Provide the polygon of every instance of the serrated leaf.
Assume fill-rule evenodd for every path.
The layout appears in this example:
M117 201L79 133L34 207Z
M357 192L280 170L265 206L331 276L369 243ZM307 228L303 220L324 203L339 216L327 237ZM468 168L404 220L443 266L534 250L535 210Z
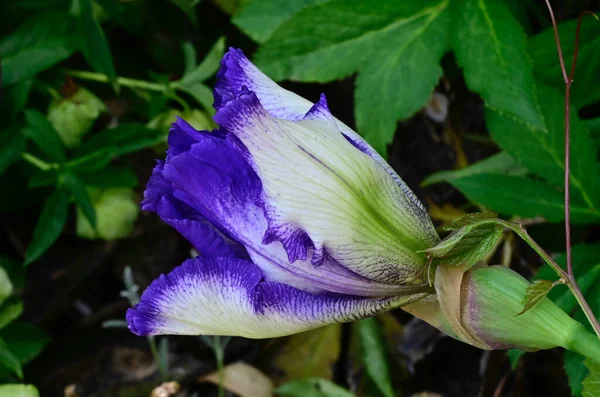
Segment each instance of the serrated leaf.
M584 363L584 358L580 355L565 349L564 358L564 368L567 375L568 381L572 396L580 396L582 391L582 383L588 374L589 370Z
M329 0L254 0L247 3L232 20L233 23L258 43L264 43L276 30L280 26L290 19L304 8L321 3L327 2Z
M22 366L20 362L16 356L9 350L7 344L0 338L0 365L13 372L21 379L23 378Z
M275 394L287 397L356 397L356 396L343 388L326 379L310 378L311 379L298 380L282 385L275 390Z
M499 239L502 237L504 226L491 221L496 215L492 213L479 213L465 219L459 220L456 224L465 225L458 228L451 225L454 231L437 245L424 251L434 259L434 263L438 263L447 266L460 266L471 267L484 258L492 251Z
M12 299L4 302L0 307L0 330L18 318L21 314L23 310L23 306L22 302Z
M497 214L493 212L476 212L465 215L456 221L442 228L445 231L453 231L475 224L479 223L480 221L498 218Z
M553 88L538 85L537 95L545 124L543 128L534 128L526 124L520 119L488 109L486 113L486 121L491 134L496 143L529 170L543 178L556 188L564 185L564 96ZM577 200L595 217L600 214L600 180L595 176L600 175L600 164L597 159L596 148L586 129L578 117L576 111L571 113L571 157L570 178L572 199Z
M445 182L450 182L456 179L484 173L486 174L517 175L525 175L528 171L517 162L506 152L500 152L464 168L450 171L440 171L430 175L421 182L421 186L425 187L436 183Z
M463 67L467 86L472 90L481 94L487 106L501 113L507 113L516 116L525 123L540 129L543 124L537 105L533 74L533 68L526 51L526 38L522 28L503 1L499 0L465 0L452 2L452 16L451 35L452 46L458 62Z
M279 27L256 54L256 62L266 73L276 80L288 79L307 82L324 82L342 78L358 73L355 97L355 113L359 131L379 152L384 154L396 128L396 121L409 117L421 108L429 99L436 84L442 73L439 63L441 57L448 49L448 31L449 17L446 0L430 0L418 2L401 2L382 0L334 0L303 8L286 23Z
M25 116L27 124L24 130L25 135L34 141L45 154L51 159L62 164L66 158L64 145L57 132L47 119L45 115L35 110L25 110Z
M73 0L72 7L72 12L76 19L77 23L77 29L79 33L80 45L82 51L86 59L93 69L100 73L104 73L115 86L117 77L107 39L94 13L91 0Z
M16 322L9 325L0 331L0 338L4 340L9 349L18 360L23 364L30 361L40 353L50 340L49 336L41 329L33 324Z
M479 174L454 180L450 183L459 190L471 201L499 213L509 215L517 215L528 218L543 217L549 222L561 222L564 218L564 194L559 190L541 181L519 176L491 174ZM571 222L576 223L590 223L599 218L598 214L592 210L578 199L573 197L570 204L571 214Z
M584 364L589 368L589 373L583 382L583 386L582 397L596 397L600 396L600 364L594 361L587 359Z
M2 77L1 86L6 87L27 80L60 62L67 59L75 52L77 45L74 37L68 37L60 38L46 41L30 48L25 48L13 54L2 59Z
M65 185L73 197L77 205L93 228L95 229L97 221L96 216L96 211L94 207L85 185L78 177L71 173L67 172L62 175L62 179Z
M516 315L521 315L525 313L532 308L539 302L546 297L555 284L551 281L547 280L535 280L526 288L524 297L522 303L524 307L521 312Z
M19 384L6 384L4 385L0 385L0 397L40 397L39 393L35 386L31 385Z
M185 74L182 79L175 83L174 86L179 87L194 85L202 83L216 73L219 68L221 59L223 56L225 48L225 37L220 37L206 56L198 66L190 72Z
M69 202L67 193L62 188L58 188L54 192L46 201L39 218L34 231L32 240L27 248L26 253L25 265L30 264L42 255L59 237L66 222L68 211L68 206Z
M600 98L600 90L591 88L600 85L600 77L597 72L600 68L600 58L598 54L600 50L600 23L589 16L584 16L581 23L579 48L576 71L571 91L572 104L576 107L580 107L597 102ZM528 50L534 64L534 71L537 78L558 89L564 90L564 82L560 67L553 29L550 27L528 40ZM559 23L558 27L565 64L569 68L573 59L577 18Z
M383 396L388 397L394 397L395 395L392 386L386 354L385 343L377 322L376 318L368 318L360 321L355 325L358 329L360 339L363 362L366 370L369 377L374 383Z

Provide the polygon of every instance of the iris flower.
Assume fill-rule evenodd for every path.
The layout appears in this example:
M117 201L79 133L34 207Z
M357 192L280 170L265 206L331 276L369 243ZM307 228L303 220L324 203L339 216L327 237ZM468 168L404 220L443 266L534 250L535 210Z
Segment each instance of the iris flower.
M349 322L401 306L429 295L434 289L429 285L426 258L422 251L435 245L439 239L425 208L401 179L375 150L355 132L331 114L324 95L314 104L274 83L248 60L240 50L230 49L222 60L215 87L215 121L221 127L214 131L197 131L180 118L171 127L166 160L158 162L146 187L142 208L155 213L190 241L200 255L155 280L145 291L139 304L127 312L128 327L138 335L174 334L193 335L233 335L255 338L285 336L336 322Z
M215 121L220 128L213 131L198 131L179 118L170 129L166 159L158 162L147 185L141 208L155 213L190 241L200 255L153 281L144 292L138 305L127 312L128 327L136 334L229 335L257 338L285 336L333 323L353 321L399 307L432 324L454 338L483 349L518 348L533 350L562 346L600 361L600 340L546 298L518 317L529 282L512 270L499 266L456 267L439 265L431 273L424 251L440 241L424 206L378 153L360 136L330 113L324 94L315 104L278 86L250 62L240 50L232 49L223 57L215 88Z

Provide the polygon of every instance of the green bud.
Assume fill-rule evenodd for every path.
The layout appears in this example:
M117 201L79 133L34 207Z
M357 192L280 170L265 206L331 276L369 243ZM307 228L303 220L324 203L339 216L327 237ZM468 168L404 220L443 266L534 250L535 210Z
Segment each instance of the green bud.
M191 125L198 130L212 130L215 126L212 120L205 114L199 110L180 111L176 109L170 109L156 116L147 123L147 127L152 129L165 131L165 136L171 127L171 124L175 121L178 116L186 120Z
M600 361L600 339L586 330L582 325L573 319L548 298L543 298L533 307L521 315L524 300L527 288L530 284L526 279L510 269L502 266L478 267L466 271L462 268L441 265L436 269L435 284L437 295L402 308L455 338L485 350L518 348L522 350L531 351L561 347L577 352L596 361Z
M87 90L80 87L70 98L54 99L51 103L48 110L48 120L57 131L66 146L70 148L77 147L80 143L83 136L89 131L101 112L106 110L105 104L96 96Z
M133 190L124 188L109 188L104 190L94 189L90 189L90 196L94 207L96 211L97 223L96 232L92 227L82 212L78 209L77 218L77 235L89 239L98 239L111 240L128 237L132 233L135 222L139 214L139 208L133 197Z

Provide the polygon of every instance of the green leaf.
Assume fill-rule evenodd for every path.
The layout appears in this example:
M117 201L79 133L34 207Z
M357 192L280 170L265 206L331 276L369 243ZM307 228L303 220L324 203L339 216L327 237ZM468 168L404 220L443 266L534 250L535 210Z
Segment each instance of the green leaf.
M498 218L497 214L493 212L474 212L466 215L448 225L442 228L445 231L454 231L470 226L475 226L482 221L487 220L494 219Z
M480 93L487 106L501 113L517 116L522 122L540 129L543 124L537 105L532 66L526 51L526 38L522 28L503 1L499 0L464 0L453 2L451 31L452 46L458 62L463 68L467 86L473 91Z
M40 397L39 393L35 386L31 385L19 384L6 384L4 385L0 385L0 397Z
M28 265L40 257L58 238L62 231L67 219L69 199L65 190L61 188L57 188L54 192L46 201L34 231L33 238L26 251L25 265Z
M13 286L10 279L8 274L4 267L0 266L0 305L12 294L13 290Z
M2 114L2 119L0 122L4 123L11 124L19 113L22 111L26 104L33 84L33 79L25 80L19 83L3 89L2 95L0 98L0 114ZM9 128L14 128L17 124L12 124Z
M385 343L377 322L376 318L368 318L355 323L358 330L360 339L362 356L365 368L369 377L374 383L382 394L386 397L395 397L390 377L386 355Z
M71 173L68 172L62 175L62 179L65 185L75 200L77 205L93 228L95 229L97 221L96 216L96 211L93 205L85 184L78 177Z
M23 310L23 305L21 301L10 300L3 303L0 307L0 330L18 318L21 314Z
M572 396L580 396L583 388L582 382L588 374L589 370L584 363L584 357L568 350L565 350L564 357L564 368L568 378L568 381Z
M488 109L486 113L486 121L491 134L495 142L524 166L532 172L547 180L550 184L559 187L564 185L564 96L554 89L538 85L537 95L542 113L544 124L544 128L535 128L524 123L522 119ZM598 216L600 212L600 179L596 177L600 174L600 164L597 159L596 148L587 131L575 112L571 113L571 164L570 175L572 198L577 200L588 209L591 215Z
M10 165L21 158L21 154L25 151L25 146L26 140L24 135L19 130L18 126L14 126L0 132L0 174L4 172Z
M91 162L97 162L93 158L99 156L105 159L104 163L100 166L90 168L86 167L87 170L102 168L112 158L153 146L164 141L164 133L161 131L155 131L141 124L132 123L130 124L122 124L115 128L101 131L92 137L83 144L75 154L75 160L69 163L76 164L83 161L85 156L92 156ZM74 168L79 168L73 165Z
M356 396L343 388L328 380L316 378L310 378L308 379L298 380L283 385L277 388L274 392L279 395L287 397L356 397Z
M21 379L23 378L22 366L20 362L16 356L10 351L6 343L0 338L0 365L13 372ZM2 386L0 386L0 396L2 396ZM14 395L10 396L13 397Z
M546 280L536 280L526 288L525 295L522 302L523 306L524 306L521 312L516 315L520 315L525 313L532 308L544 298L545 298L550 291L555 285L552 281Z
M116 85L117 75L114 66L113 61L108 42L98 20L93 11L92 2L89 0L73 0L72 9L72 14L76 17L81 49L86 59L93 69L106 75L111 82Z
M526 354L526 352L522 350L518 349L511 349L506 352L511 366L511 368L513 371L517 369L518 364L522 356Z
M452 185L458 189L471 201L484 206L489 209L503 214L534 218L538 216L544 217L548 222L561 222L564 218L564 194L559 190L552 187L541 181L519 176L491 174L478 174L450 181ZM571 203L571 222L576 223L589 223L599 218L597 214L579 200L572 198Z
M70 36L42 42L34 47L21 49L20 51L2 59L2 79L1 86L5 87L27 80L41 72L70 57L77 48L75 38Z
M25 273L21 262L14 259L8 256L0 255L0 265L6 272L12 284L14 289L18 290L24 288L25 277Z
M184 72L184 76L188 74L194 70L197 64L196 59L196 51L193 45L190 41L185 41L182 45L182 49L184 56L184 61L185 67Z
M192 84L184 86L179 86L178 88L186 92L192 96L199 103L203 106L206 112L213 116L215 113L213 106L212 107L214 99L212 90L205 85L201 83L199 84Z
M600 363L595 362L589 359L585 360L585 364L588 368L590 372L589 373L583 382L583 386L582 397L596 397L600 396Z
M525 175L528 171L514 160L510 155L505 152L500 152L464 168L450 171L440 171L428 176L422 181L421 186L425 187L436 183L445 182L450 182L456 179L484 173L516 175Z
M45 154L51 159L62 164L66 158L64 145L57 132L52 126L43 114L35 110L25 110L25 116L27 124L24 130L25 135L34 141Z
M503 234L504 226L494 221L494 214L490 213L482 213L478 214L472 214L464 219L459 220L456 224L450 225L450 229L455 231L437 245L424 251L429 255L439 264L449 266L460 266L471 267L486 256L494 247Z
M589 16L584 16L581 23L579 48L576 71L571 91L572 104L576 107L580 107L600 101L600 90L591 88L600 85L600 77L597 72L600 68L600 58L598 54L600 50L600 23ZM558 89L564 90L564 84L556 47L553 29L551 27L529 39L528 44L528 51L534 63L534 71L537 78ZM560 23L558 27L565 64L569 68L572 63L574 49L577 20L574 19Z
M49 336L41 329L33 324L27 323L15 322L0 330L0 338L4 340L12 353L23 365L35 358L40 353L50 340Z
M290 19L304 8L326 2L329 0L252 0L246 4L232 20L235 25L258 43L264 43L279 27Z
M225 48L225 37L220 37L203 60L197 67L188 73L185 74L181 80L174 84L177 87L192 86L203 82L215 74L219 68L221 59L223 56Z
M34 15L25 20L16 30L0 41L0 56L4 58L23 50L35 48L50 41L59 40L63 38L72 30L73 26L72 19L68 13L64 11L54 11L50 12L42 12Z
M177 6L188 18L194 25L197 25L197 18L196 14L195 7L200 0L171 0L171 2Z
M358 72L355 99L355 112L359 132L381 153L385 154L388 144L392 139L398 120L408 118L422 107L429 99L436 84L443 72L438 62L449 46L447 34L449 21L448 0L429 0L418 2L378 0L332 0L304 8L276 30L266 43L260 48L256 56L257 63L266 73L276 80L288 79L307 82L324 82L347 77Z
M101 188L119 187L126 188L135 188L138 184L138 180L136 174L130 167L107 166L97 171L79 174L79 176L86 185Z

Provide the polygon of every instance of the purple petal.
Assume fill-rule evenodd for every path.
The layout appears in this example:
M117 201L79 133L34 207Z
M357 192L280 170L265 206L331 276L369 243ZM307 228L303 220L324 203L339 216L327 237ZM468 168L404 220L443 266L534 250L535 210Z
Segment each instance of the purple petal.
M281 283L263 281L263 275L258 267L250 262L233 258L199 258L185 262L166 276L162 275L151 284L143 294L139 304L127 312L127 320L130 330L138 335L178 334L183 335L230 335L257 338L277 337L305 331L331 323L352 321L377 314L422 297L417 296L376 299L372 298L362 298L333 294L312 294Z

